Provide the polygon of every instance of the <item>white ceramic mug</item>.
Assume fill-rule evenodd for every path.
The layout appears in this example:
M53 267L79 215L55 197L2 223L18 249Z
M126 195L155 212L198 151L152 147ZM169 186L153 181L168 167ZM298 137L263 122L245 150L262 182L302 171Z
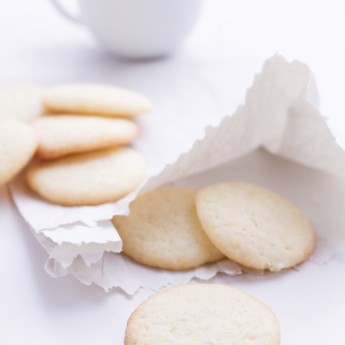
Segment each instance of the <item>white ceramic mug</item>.
M79 0L80 15L75 16L67 12L58 0L51 0L60 13L72 21L84 24L88 27L101 44L109 51L118 56L133 58L149 58L163 56L168 54L175 50L182 41L191 30L197 19L201 6L202 0Z

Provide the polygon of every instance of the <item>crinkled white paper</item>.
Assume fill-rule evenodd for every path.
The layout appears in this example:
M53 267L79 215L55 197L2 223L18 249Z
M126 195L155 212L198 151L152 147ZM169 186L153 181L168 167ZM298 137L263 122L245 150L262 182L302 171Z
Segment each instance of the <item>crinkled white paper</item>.
M345 154L335 141L319 111L311 103L315 96L310 72L306 65L298 62L288 63L280 56L276 56L265 62L262 72L256 76L252 88L248 90L244 104L231 116L225 117L218 126L207 128L204 138L197 140L189 151L180 155L175 162L167 166L158 174L150 178L140 191L142 193L167 184L202 186L221 181L246 181L260 184L277 192L291 200L305 212L313 224L318 236L317 247L311 261L324 263L334 251L345 247L345 221L340 210L345 210ZM71 274L86 284L96 283L106 289L118 287L129 293L133 293L140 287L158 288L167 285L187 282L194 277L206 280L218 273L237 274L242 271L237 265L227 260L214 264L183 272L173 272L153 269L136 264L121 254L121 242L110 222L112 214L126 214L128 203L134 195L118 202L94 207L82 207L66 208L46 203L28 191L23 182L19 180L12 185L14 200L20 212L33 229L36 236L49 255L45 268L54 277ZM151 176L177 155L181 145L167 146L164 136L175 135L181 143L191 139L191 131L176 127L167 131L162 130L164 123L157 121L146 134L138 141L137 148L147 157ZM184 121L196 121L196 116Z

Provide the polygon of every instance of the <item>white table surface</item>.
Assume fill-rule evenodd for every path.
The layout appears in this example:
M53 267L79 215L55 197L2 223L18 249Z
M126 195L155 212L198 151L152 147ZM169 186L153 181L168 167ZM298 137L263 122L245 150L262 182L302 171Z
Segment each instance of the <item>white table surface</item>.
M166 114L161 100L168 96L159 94L157 84L162 83L167 72L197 77L197 82L204 83L207 90L215 95L216 104L208 104L206 109L220 115L231 113L242 100L246 87L250 86L254 73L259 71L263 60L278 52L291 59L295 58L307 63L314 73L319 89L321 110L329 119L329 125L341 145L345 148L345 100L343 87L345 83L345 49L343 44L345 33L345 2L341 0L320 1L292 0L288 2L265 0L259 2L218 0L206 1L200 20L195 30L178 52L168 60L148 63L141 65L117 61L100 50L86 30L62 20L46 0L13 0L0 3L0 83L24 81L51 83L78 81L97 81L124 85L148 92L157 107L162 106L162 123ZM37 243L11 203L5 188L0 190L0 344L52 345L123 344L123 334L126 321L131 311L152 292L143 289L134 297L128 297L116 291L107 294L96 286L86 287L71 277L52 279L44 272L43 265L47 255ZM261 277L244 276L238 277L217 277L212 281L228 283L242 288L270 305L280 319L282 331L282 345L344 344L345 297L345 253L336 253L325 266L311 265L307 271L288 271L280 274ZM196 114L201 107L197 87L188 92L194 92L188 109L181 110ZM180 95L178 85L175 94L169 95L171 101L178 103ZM140 70L140 81L133 86L133 73ZM144 77L152 71L157 80Z

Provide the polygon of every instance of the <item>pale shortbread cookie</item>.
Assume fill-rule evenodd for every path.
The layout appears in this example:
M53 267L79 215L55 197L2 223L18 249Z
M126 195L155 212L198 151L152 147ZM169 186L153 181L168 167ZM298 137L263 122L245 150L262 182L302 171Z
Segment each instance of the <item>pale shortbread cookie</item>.
M45 94L44 105L47 112L54 113L67 113L89 115L93 115L131 117L143 113L148 112L151 108L150 102L143 96L135 92L115 87L95 84L69 84L55 87Z
M190 188L166 188L156 190L140 196L130 204L130 216L115 216L113 222L123 241L123 252L138 262L154 267L177 270L194 268L203 264L219 260L224 257L212 244L204 233L198 220L195 208L195 198L197 190Z
M29 161L34 154L37 147L37 140L33 131L28 125L19 121L7 121L3 122L0 122L0 186L2 186L18 173Z
M116 148L88 153L72 155L52 161L42 161L32 164L27 171L27 181L30 187L44 198L52 202L67 206L90 205L94 205L117 200L135 190L140 184L144 176L145 168L145 162L141 155L132 149L128 148Z
M206 187L198 193L196 202L198 215L204 229L209 238L220 251L229 258L245 266L257 269L267 269L273 271L277 271L297 265L308 258L312 252L315 244L315 235L308 220L301 211L284 198L264 188L246 183L225 183Z
M74 116L68 115L62 116L45 116L40 118L34 122L33 127L37 135L39 144L37 152L37 155L43 158L54 158L73 153L85 152L129 143L134 140L138 133L138 128L136 124L131 121L123 119L118 119L95 117Z
M16 120L29 121L42 115L43 111L43 105L42 101L46 88L38 85L32 84L19 84L17 85L12 85L0 87L0 120Z
M280 329L278 320L268 307L256 299L237 289L225 285L211 284L194 284L171 288L155 294L143 303L133 312L128 321L125 336L125 345L248 345L280 345Z

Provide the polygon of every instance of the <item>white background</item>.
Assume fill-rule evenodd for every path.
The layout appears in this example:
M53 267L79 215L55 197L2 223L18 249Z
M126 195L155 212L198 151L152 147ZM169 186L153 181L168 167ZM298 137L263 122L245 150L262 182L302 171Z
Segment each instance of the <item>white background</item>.
M198 25L181 50L168 60L137 64L114 60L100 49L85 29L67 22L56 13L47 0L1 0L0 5L0 83L27 81L49 83L80 81L98 81L128 86L148 94L158 109L162 111L162 124L170 122L173 115L172 109L181 111L188 117L205 107L217 117L231 113L243 99L246 87L250 86L254 73L259 71L263 60L278 52L290 59L297 59L307 63L314 73L320 96L320 109L329 119L329 125L341 145L345 148L345 99L344 95L345 73L345 1L322 1L292 0L288 1L268 0L256 1L206 0ZM0 344L49 344L82 345L86 344L119 345L123 343L123 334L126 321L131 311L152 292L143 290L132 299L115 291L106 295L99 287L86 287L72 278L52 279L43 270L46 253L36 242L10 202L5 188L0 190ZM246 276L233 278L217 277L214 281L231 283L251 293L271 306L280 319L283 345L345 344L343 327L345 316L345 253L337 253L327 265L310 267L307 272L290 271L263 277ZM204 85L204 92L214 95L214 103L202 104L199 86L184 89L183 81L186 77L195 79L195 83ZM170 95L160 94L158 86L171 77L167 74L177 74L175 91ZM184 109L178 109L179 97L190 97L190 105ZM136 84L133 75L137 70L141 76ZM168 96L172 103L165 104ZM187 147L191 143L182 143Z

